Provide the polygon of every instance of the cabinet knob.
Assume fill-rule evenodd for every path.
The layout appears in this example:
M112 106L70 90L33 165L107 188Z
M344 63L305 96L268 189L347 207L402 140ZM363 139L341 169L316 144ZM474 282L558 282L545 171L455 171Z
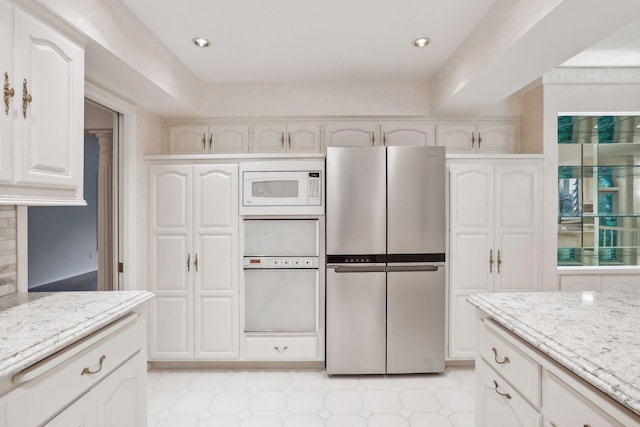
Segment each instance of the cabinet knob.
M10 87L9 80L9 76L7 72L5 72L4 75L4 97L5 111L6 115L9 115L10 104L10 98L14 97L15 93L14 89Z
M32 96L28 91L28 83L27 79L24 79L23 84L23 115L26 120L27 116L27 110L29 105L32 101Z

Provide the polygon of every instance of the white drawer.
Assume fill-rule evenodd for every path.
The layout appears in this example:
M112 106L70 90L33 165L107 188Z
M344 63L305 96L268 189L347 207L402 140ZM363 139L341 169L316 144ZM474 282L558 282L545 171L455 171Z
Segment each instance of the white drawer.
M601 410L565 383L549 372L545 371L543 378L543 394L542 411L545 419L549 425L554 427L577 426L602 427L622 427L625 425L618 422L612 417Z
M268 361L277 360L317 360L318 344L317 337L309 336L277 337L257 337L253 336L245 338L246 350L246 358L252 360L264 360Z
M521 395L487 364L480 358L476 364L476 390L478 401L476 418L478 427L541 427L542 417Z
M138 314L132 314L74 344L15 375L12 382L18 387L6 396L6 413L7 425L41 425L50 415L55 414L94 385L140 350L144 341L144 333L141 322L137 320Z
M478 350L480 354L490 367L497 372L517 390L521 395L535 406L539 408L541 401L540 391L541 373L541 369L539 364L524 354L497 332L497 327L488 320L480 323L485 326L479 328L479 337Z

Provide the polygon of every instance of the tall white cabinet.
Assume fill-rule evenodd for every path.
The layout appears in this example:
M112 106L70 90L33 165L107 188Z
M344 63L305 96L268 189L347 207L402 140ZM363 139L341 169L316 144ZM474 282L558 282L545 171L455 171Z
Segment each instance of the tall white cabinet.
M239 355L238 303L238 166L234 164L198 165L159 164L150 166L149 180L150 198L149 212L150 222L150 289L156 294L151 310L149 360L235 360Z
M449 160L450 213L449 217L450 273L449 314L449 359L473 359L476 349L475 310L465 299L470 293L511 291L535 291L540 289L542 205L542 162L538 159L513 159Z
M84 204L82 198L83 168L84 86L84 48L65 34L40 19L9 2L0 1L0 76L3 86L3 101L0 110L0 202L24 204Z

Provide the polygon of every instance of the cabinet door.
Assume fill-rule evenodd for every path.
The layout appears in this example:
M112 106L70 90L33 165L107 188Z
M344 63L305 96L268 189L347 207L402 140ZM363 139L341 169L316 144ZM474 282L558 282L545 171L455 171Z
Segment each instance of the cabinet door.
M169 128L169 132L170 154L203 154L207 152L208 148L208 126L173 126Z
M192 356L193 350L192 313L193 301L190 286L191 274L195 257L191 250L192 244L192 166L151 166L150 171L150 206L149 210L150 222L150 289L157 294L151 305L150 340L150 359L181 359Z
M286 125L282 124L281 125L273 124L271 125L255 125L252 127L251 150L253 152L286 152Z
M247 125L213 125L209 127L209 152L218 154L225 153L241 153L248 152L248 139L249 131Z
M405 123L395 122L385 123L381 124L382 134L382 139L383 145L390 146L434 146L434 125L430 124L424 124L409 122Z
M289 152L320 152L320 126L317 124L296 124L287 126L287 138L288 146L287 148Z
M445 146L447 153L474 153L476 145L475 125L471 124L453 123L436 124L435 133L436 131L435 146Z
M96 416L95 395L91 392L89 392L76 401L44 425L47 427L98 427Z
M133 427L146 425L147 420L146 401L146 362L143 355L139 353L108 376L94 389L96 405L97 421L97 427Z
M560 277L560 291L600 291L600 282L601 280L599 275L565 275Z
M512 124L505 124L499 123L497 124L478 124L476 127L476 135L477 151L484 153L513 153L515 150L516 126Z
M475 292L486 292L493 291L493 267L491 260L496 257L493 248L494 222L494 195L493 190L494 170L492 164L450 164L450 282L450 303L449 358L473 359L475 350L475 310L465 299L468 294Z
M14 110L17 110L19 97L18 90L15 86L16 79L13 70L13 46L12 42L13 38L13 12L12 8L0 1L0 77L4 86L9 85L16 93L13 98L8 98L9 106L7 111L4 102L0 110L0 183L9 183L12 181L13 169L13 132Z
M195 188L194 208L195 212L195 225L194 229L195 243L194 252L198 262L194 267L194 287L195 357L199 359L233 359L238 357L239 350L238 301L238 271L239 265L238 242L238 165L194 166Z
M362 146L364 147L369 146L380 145L379 128L378 124L367 122L354 122L352 123L334 123L325 125L325 131L324 138L326 147L332 146L355 147Z
M13 108L17 110L14 125L17 160L14 173L16 184L34 186L52 186L58 188L81 189L83 180L84 76L84 50L65 36L32 16L16 9L15 14L15 70L16 94ZM32 100L23 111L22 96L25 86Z
M495 191L496 197L495 220L495 291L516 291L521 290L534 291L540 289L540 277L541 263L540 258L541 236L541 167L539 163L520 162L495 165Z

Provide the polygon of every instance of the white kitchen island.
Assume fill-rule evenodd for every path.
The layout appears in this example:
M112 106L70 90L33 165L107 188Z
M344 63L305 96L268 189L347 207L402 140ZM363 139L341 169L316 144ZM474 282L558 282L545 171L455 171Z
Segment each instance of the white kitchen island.
M148 291L121 291L117 292L73 292L14 294L0 298L0 426L25 426L46 424L51 426L92 425L101 420L97 425L135 426L146 424L146 340L144 304L154 296Z
M478 350L476 358L477 386L477 427L499 427L532 426L559 427L640 426L640 295L615 292L555 292L551 293L522 293L476 294L469 296L468 301L478 308Z

